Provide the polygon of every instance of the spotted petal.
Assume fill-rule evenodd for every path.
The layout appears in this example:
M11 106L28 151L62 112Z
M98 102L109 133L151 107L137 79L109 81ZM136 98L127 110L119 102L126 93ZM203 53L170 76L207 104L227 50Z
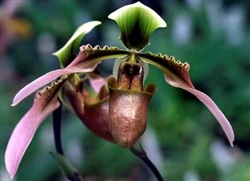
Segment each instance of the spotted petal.
M33 105L31 108L24 116L16 126L9 140L5 154L5 160L6 168L12 178L13 178L17 170L21 160L34 135L36 131L39 126L47 116L57 108L61 105L57 99L57 94L60 89L64 83L67 77L63 77L58 81L51 84L51 86L47 86L42 90L37 92L34 101Z
M165 78L166 82L175 87L177 87L185 90L189 92L195 96L207 107L217 120L221 126L225 133L232 147L233 145L234 137L234 133L232 128L229 122L225 116L210 97L200 91L195 89L190 79L189 72L189 68L190 68L188 63L182 63L179 61L175 61L174 57L170 57L166 55L160 55L162 54L155 55L151 53L140 53L139 55L142 60L155 66L161 69L165 74Z
M113 47L104 46L103 49L96 45L93 49L90 45L88 45L80 47L80 51L78 55L71 64L69 64L66 68L62 69L58 69L45 74L24 87L17 93L13 100L12 106L15 106L25 98L41 87L42 87L50 82L54 80L62 75L66 74L79 73L83 73L92 72L101 61L108 59L116 58L127 54L129 53L125 50L120 50L119 48Z

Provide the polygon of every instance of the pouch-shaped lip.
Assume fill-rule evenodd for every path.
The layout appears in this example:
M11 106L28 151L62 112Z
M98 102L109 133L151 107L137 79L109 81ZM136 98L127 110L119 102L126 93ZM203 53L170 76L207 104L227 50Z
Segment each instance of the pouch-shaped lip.
M111 77L108 81L108 87L110 92L109 103L109 128L110 132L117 144L123 147L129 148L135 144L144 132L146 128L148 109L149 103L157 88L152 84L146 87L143 91L128 89L118 89L117 86L116 79Z

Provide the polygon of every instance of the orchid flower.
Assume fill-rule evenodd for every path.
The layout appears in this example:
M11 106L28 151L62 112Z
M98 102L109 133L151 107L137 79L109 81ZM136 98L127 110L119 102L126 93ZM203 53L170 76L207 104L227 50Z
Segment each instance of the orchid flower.
M92 47L90 44L81 46L78 54L73 60L71 56L72 50L79 46L81 38L95 27L101 23L97 21L89 22L80 27L62 49L55 53L60 62L61 69L54 70L43 75L26 86L17 93L13 100L12 106L15 106L28 96L40 88L55 80L57 80L36 93L33 106L31 108L20 121L15 128L9 141L5 155L6 167L12 178L15 175L21 160L38 127L48 115L60 106L58 99L70 110L78 116L86 126L90 130L100 137L106 140L117 144L126 148L131 148L138 140L145 131L147 122L147 116L149 103L156 91L156 86L152 84L145 86L144 82L148 74L148 64L152 65L160 69L164 74L166 82L170 85L187 91L199 99L210 111L218 121L226 135L232 147L233 146L234 136L233 130L228 120L210 97L204 93L196 89L192 83L189 75L190 65L186 62L177 61L173 56L143 52L144 47L149 45L149 39L151 34L158 28L162 28L167 26L164 20L156 13L153 10L139 2L123 7L110 14L109 18L115 21L118 25L121 31L120 39L125 47L125 49L109 46L100 47L99 45ZM113 72L113 76L106 79L101 77L96 71L96 67L103 61L109 59L116 59L114 65ZM84 85L88 79L93 90L97 93L97 97L92 97ZM81 75L86 75L82 79Z

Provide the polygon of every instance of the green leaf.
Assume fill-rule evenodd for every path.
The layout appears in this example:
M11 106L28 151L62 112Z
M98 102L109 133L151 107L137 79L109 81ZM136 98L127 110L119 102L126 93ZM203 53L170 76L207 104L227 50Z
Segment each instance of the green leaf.
M67 66L73 60L72 55L74 55L79 50L79 46L81 41L85 35L91 31L96 26L101 24L101 22L97 21L93 21L83 24L79 27L76 30L72 36L68 41L61 49L54 53L52 54L56 56L57 56L60 62L60 64L62 68Z
M119 9L107 16L111 19L116 21L121 30L121 33L120 38L126 48L130 49L141 50L146 46L149 44L149 38L151 34L152 34L154 30L160 27L165 27L167 26L164 20L154 11L148 7L139 2L129 5L127 5Z

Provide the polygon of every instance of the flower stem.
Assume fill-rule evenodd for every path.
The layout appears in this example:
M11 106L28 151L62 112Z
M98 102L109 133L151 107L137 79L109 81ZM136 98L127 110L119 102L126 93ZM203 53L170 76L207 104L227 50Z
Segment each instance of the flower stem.
M63 155L64 154L63 151L61 140L61 127L62 111L62 106L60 103L60 105L53 113L53 126L54 136L56 151L61 154Z
M148 167L153 173L157 179L159 181L164 181L163 177L162 176L159 171L154 164L149 158L147 155L146 151L143 148L139 142L138 142L130 148L130 151L135 155L141 159Z

